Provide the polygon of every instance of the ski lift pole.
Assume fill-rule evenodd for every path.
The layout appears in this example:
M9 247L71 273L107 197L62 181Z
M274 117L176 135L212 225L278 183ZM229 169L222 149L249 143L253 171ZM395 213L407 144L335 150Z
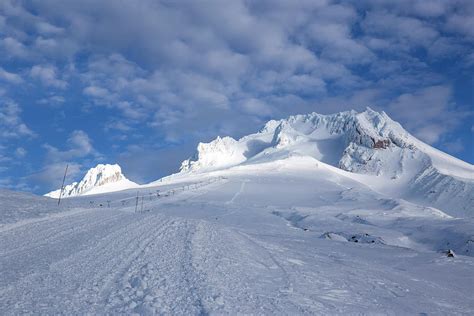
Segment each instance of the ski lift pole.
M139 192L137 191L136 203L135 212L136 213L137 212L138 204L139 196Z
M60 193L58 200L58 207L60 204L61 198L64 188L65 179L67 174L68 166L68 165L67 163L63 179L61 188Z

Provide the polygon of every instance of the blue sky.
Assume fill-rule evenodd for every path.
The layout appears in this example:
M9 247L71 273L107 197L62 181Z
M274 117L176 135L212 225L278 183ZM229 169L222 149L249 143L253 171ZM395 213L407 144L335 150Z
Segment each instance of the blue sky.
M182 161L192 154L198 141L208 141L219 135L238 137L258 130L267 120L307 112L331 113L349 109L362 110L367 106L385 111L413 134L428 143L470 163L474 163L474 1L397 0L335 1L324 0L302 1L124 1L0 0L0 187L43 193L59 186L65 164L70 163L69 181L79 178L84 171L98 163L119 163L129 179L144 183L176 171Z

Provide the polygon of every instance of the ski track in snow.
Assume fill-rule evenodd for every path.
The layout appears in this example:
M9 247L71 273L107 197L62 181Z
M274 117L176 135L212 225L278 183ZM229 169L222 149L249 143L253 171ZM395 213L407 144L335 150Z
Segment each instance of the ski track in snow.
M245 186L246 182L244 180L241 184L239 189L234 195L226 204L233 204L236 199L243 193Z

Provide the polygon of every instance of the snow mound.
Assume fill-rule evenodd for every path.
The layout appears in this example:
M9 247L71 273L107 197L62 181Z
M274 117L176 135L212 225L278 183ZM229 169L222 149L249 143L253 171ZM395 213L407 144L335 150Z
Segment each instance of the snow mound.
M90 169L89 170L80 182L74 182L70 185L66 185L62 194L62 197L69 197L95 194L113 192L137 187L139 185L127 179L122 173L121 167L117 164L99 164L95 167ZM59 189L48 193L44 195L46 196L54 198L58 198L62 189Z

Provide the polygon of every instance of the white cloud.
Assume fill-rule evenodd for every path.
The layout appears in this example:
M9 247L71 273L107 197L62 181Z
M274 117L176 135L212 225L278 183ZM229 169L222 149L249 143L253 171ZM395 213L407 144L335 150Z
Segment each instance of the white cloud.
M40 21L36 23L36 27L39 33L46 35L52 35L60 34L64 33L65 30L64 29L53 25L45 21Z
M463 12L459 14L454 14L449 17L447 21L447 26L446 26L448 30L463 34L474 39L474 10L471 12Z
M0 80L3 80L10 83L17 84L22 83L23 81L22 77L20 75L13 73L7 71L0 67Z
M36 134L28 128L26 124L22 120L20 114L21 114L21 110L20 106L16 103L9 100L0 101L0 138L4 140L9 138L32 137Z
M113 130L119 130L117 131L127 132L131 130L132 128L124 122L122 121L111 121L106 124L104 128L106 131Z
M37 101L38 104L47 105L53 107L59 106L59 105L63 104L66 100L63 96L57 95L53 95L46 98L43 98Z
M27 177L29 180L40 185L43 189L42 193L46 193L51 190L58 189L61 185L63 178L66 166L68 163L68 171L66 179L66 183L70 183L75 180L76 176L80 174L81 170L81 165L77 163L73 163L71 162L67 163L63 162L56 162L54 163L48 163L43 169L38 172L32 174Z
M69 135L64 145L65 149L61 150L54 146L47 144L42 146L46 151L44 167L41 171L28 176L28 179L34 183L40 184L44 191L56 189L60 186L66 165L69 164L67 182L71 183L82 170L84 165L89 165L98 160L101 160L101 154L92 146L92 141L86 132L79 130L73 130ZM80 164L77 160L81 160Z
M272 113L272 109L266 103L262 101L257 99L251 98L241 103L241 106L244 112L248 113L252 115L267 117L271 115Z
M428 23L427 23L422 20L410 17L398 15L384 11L372 11L367 13L366 17L362 23L362 27L367 35L371 35L388 39L395 44L398 49L409 50L422 46L428 47L439 35L438 31Z
M110 93L107 89L101 87L93 86L87 86L83 91L84 94L92 97L105 99L109 98L111 94Z
M18 158L22 158L26 156L27 152L27 150L22 147L18 147L15 151L15 156Z
M436 143L442 135L448 132L453 128L462 124L462 117L466 114L460 111L456 111L452 102L452 87L444 85L438 85L420 89L412 93L406 93L401 95L393 102L389 104L388 111L393 118L397 119L410 131L414 133L414 135L431 144Z
M46 155L48 163L55 162L69 161L73 160L77 158L82 158L88 156L94 156L98 158L99 154L93 147L92 142L87 133L81 130L74 130L69 136L66 143L68 149L63 151L53 146L48 144L44 144L43 147L47 151L47 155Z
M54 65L36 65L31 68L30 72L30 76L35 79L39 80L43 85L60 89L65 89L67 86L67 82L58 78L57 69Z
M7 55L7 57L14 58L26 58L31 55L30 54L27 49L25 45L16 39L12 37L6 37L0 40L0 47L4 50Z

